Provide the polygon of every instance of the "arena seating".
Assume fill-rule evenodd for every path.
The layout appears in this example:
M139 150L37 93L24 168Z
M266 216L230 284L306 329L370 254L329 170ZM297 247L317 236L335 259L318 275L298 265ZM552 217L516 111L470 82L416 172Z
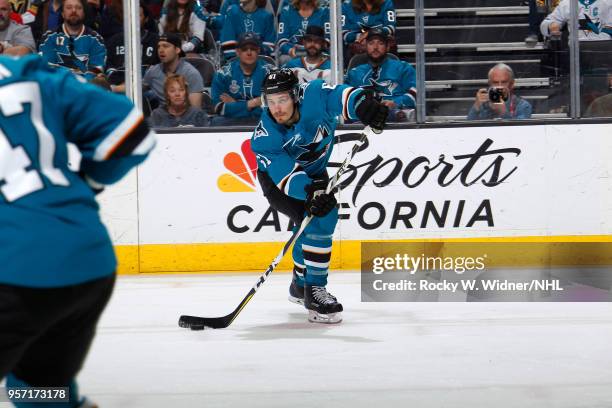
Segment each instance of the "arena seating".
M567 116L563 114L551 114L551 95L558 94L556 78L551 77L551 58L549 49L541 42L530 48L523 42L528 33L528 6L519 0L425 0L425 38L427 115L430 120L444 120L464 118L473 102L476 89L487 86L487 72L497 62L505 62L515 70L517 93L528 100L534 108L535 117L548 117ZM414 0L395 0L398 19L397 34L398 52L400 58L415 64L415 49Z

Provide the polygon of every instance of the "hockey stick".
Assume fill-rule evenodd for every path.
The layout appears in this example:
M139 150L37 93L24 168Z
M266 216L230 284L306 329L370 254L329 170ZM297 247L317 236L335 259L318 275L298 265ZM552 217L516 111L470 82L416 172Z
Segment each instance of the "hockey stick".
M312 219L312 214L303 220L299 227L285 244L279 253L236 308L234 311L227 315L222 317L209 318L196 316L182 315L179 320L179 326L185 328L189 328L193 330L202 330L205 328L211 328L216 329L228 327L234 320L255 294L260 287L274 270L294 242L301 234ZM360 138L351 150L339 167L336 173L327 185L326 192L328 193L336 187L340 178L347 169L352 159L365 142L368 136L372 135L373 131L367 125L362 132Z

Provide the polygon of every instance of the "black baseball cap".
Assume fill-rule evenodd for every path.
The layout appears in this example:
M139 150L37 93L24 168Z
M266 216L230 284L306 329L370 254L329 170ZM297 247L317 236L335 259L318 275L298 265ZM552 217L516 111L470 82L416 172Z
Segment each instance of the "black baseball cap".
M181 48L182 44L181 36L175 33L166 33L159 36L158 43L164 41L162 42L167 42L171 44L180 49L181 49L180 53L180 57L185 55Z
M378 37L382 40L386 42L388 40L388 36L387 31L380 27L373 27L368 30L367 33L366 41L368 41L376 37Z
M306 30L303 36L304 40L308 38L319 39L325 40L325 33L323 28L319 26L313 25L309 25Z
M253 32L246 32L241 34L240 34L238 38L238 48L241 48L249 44L254 45L260 48L261 46L261 41L260 37L257 33Z

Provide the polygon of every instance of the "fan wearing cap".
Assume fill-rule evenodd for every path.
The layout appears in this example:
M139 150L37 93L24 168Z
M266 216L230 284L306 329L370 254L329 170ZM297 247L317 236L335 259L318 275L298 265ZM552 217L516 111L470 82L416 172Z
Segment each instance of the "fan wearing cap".
M374 28L368 31L366 43L367 62L349 70L345 82L352 86L366 87L374 90L376 94L390 110L389 121L401 122L410 119L416 105L416 71L409 63L388 57L388 36L385 30Z
M301 41L305 50L306 55L292 59L283 66L292 69L296 74L301 84L316 79L322 79L327 82L331 79L331 64L328 56L322 53L327 50L327 41L325 37L323 28L311 25L307 27L306 31Z
M184 54L181 48L181 39L178 34L168 33L160 36L157 45L157 52L160 63L152 66L146 71L143 80L143 87L145 91L145 95L149 100L153 108L165 104L164 84L167 76L171 74L175 74L182 75L186 80L190 91L189 96L190 105L198 107L202 104L202 93L204 90L203 79L197 70L190 64L181 58Z
M248 32L254 32L259 34L262 40L260 53L266 55L274 55L276 39L275 24L274 17L272 13L265 9L266 4L266 0L240 0L239 5L234 5L229 7L223 25L220 38L223 55L226 60L233 58L236 54L236 48L240 34Z
M325 191L328 181L327 166L333 149L338 115L348 119L358 119L377 132L381 132L385 125L388 108L376 101L370 91L343 85L331 86L319 79L300 85L292 70L283 68L268 72L263 83L263 101L265 106L259 123L253 133L251 140L251 147L258 161L258 178L263 192L272 208L286 215L298 226L306 215L314 216L304 231L296 240L293 247L294 275L289 291L291 300L305 306L311 322L336 323L341 321L340 313L344 308L326 289L328 272L332 249L332 238L338 219L337 203L334 193Z
M261 39L256 33L248 32L240 35L238 39L238 46L236 50L238 57L228 63L214 75L212 86L212 97L216 115L212 120L212 126L256 124L261 114L261 85L267 71L274 68L259 57L261 46Z
M301 42L302 37L307 29L312 26L325 27L325 35L329 36L330 27L329 20L329 9L326 7L319 7L319 0L293 0L283 7L280 14L278 29L277 33L278 37L277 47L280 53L279 60L280 64L284 64L304 51L304 46Z

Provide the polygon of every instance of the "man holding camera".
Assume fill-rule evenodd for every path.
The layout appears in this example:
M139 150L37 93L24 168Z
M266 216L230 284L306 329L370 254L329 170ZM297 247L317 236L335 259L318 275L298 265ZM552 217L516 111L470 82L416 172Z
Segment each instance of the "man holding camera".
M514 72L508 65L501 63L492 67L488 74L488 79L489 89L481 88L476 94L475 101L467 116L467 120L515 119L527 119L531 118L532 108L531 104L524 99L514 94Z

